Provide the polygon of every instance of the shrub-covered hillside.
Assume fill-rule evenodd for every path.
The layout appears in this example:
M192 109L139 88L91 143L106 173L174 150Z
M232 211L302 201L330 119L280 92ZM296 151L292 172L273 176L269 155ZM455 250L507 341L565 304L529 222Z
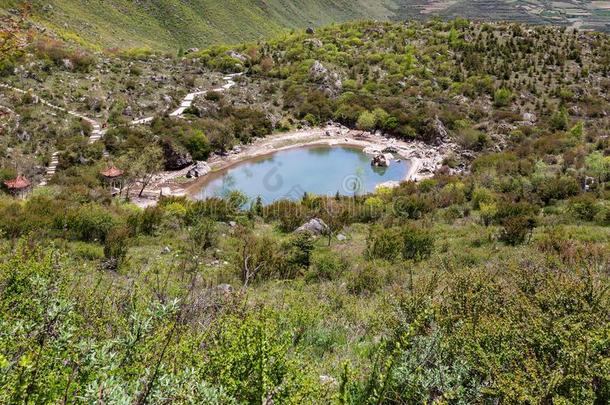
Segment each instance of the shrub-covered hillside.
M287 35L265 42L207 49L179 56L137 52L90 53L48 38L27 35L2 56L2 81L30 92L1 89L2 181L23 172L31 179L50 151L60 150L58 171L46 187L37 187L24 199L0 195L0 403L400 404L407 403L468 404L606 404L610 399L610 153L608 135L610 38L603 34L512 24L482 24L460 20L400 24L357 22ZM131 202L136 193L113 197L99 172L112 162L124 169L129 187L140 188L161 169L167 145L200 161L278 131L315 126L332 119L360 131L375 131L404 140L456 146L453 155L428 179L353 197L304 195L302 199L264 206L235 190L223 198L196 201L183 197L162 197L154 207L140 208ZM181 119L167 115L190 89L217 88L223 73L244 72L232 89L198 98ZM87 121L73 120L34 101L38 96L109 125L103 140L89 145ZM314 217L326 223L318 236L294 231ZM141 113L156 116L150 125L126 125Z

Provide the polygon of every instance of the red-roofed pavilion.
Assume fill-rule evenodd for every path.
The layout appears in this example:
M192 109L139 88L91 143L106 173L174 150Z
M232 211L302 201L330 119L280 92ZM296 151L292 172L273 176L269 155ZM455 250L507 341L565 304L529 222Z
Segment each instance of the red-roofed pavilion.
M32 184L22 175L18 175L15 179L5 181L4 184L11 194L18 196L21 196L25 194Z
M112 165L104 170L100 173L109 184L111 188L112 195L120 194L122 187L122 177L124 172L116 167L117 166Z

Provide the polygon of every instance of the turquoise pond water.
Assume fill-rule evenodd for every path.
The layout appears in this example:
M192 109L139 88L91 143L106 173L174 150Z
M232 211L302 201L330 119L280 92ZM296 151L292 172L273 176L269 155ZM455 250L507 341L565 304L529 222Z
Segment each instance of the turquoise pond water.
M409 161L392 161L390 168L371 167L371 156L364 153L358 148L346 146L311 146L280 151L273 154L241 162L230 167L210 174L199 184L201 188L193 193L193 198L202 199L217 196L226 196L230 191L239 190L252 199L260 196L265 204L282 199L296 200L301 198L305 192L318 195L334 195L338 192L342 195L362 194L374 191L376 185L389 181L401 181L406 177L409 167Z

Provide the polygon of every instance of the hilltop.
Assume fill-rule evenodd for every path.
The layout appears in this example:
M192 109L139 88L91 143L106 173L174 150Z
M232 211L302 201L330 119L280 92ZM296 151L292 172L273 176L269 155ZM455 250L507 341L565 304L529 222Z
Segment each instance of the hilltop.
M14 13L23 4L30 4L34 21L65 40L73 41L90 48L122 48L149 47L158 50L176 50L180 48L203 47L215 44L231 44L261 40L295 29L300 29L359 19L382 20L427 19L435 16L449 19L460 17L486 21L506 21L536 24L556 24L606 32L610 26L610 5L604 1L590 2L571 0L560 2L535 1L481 0L470 1L460 0L443 1L429 0L317 0L310 1L280 0L255 0L237 1L197 0L181 1L177 0L153 1L109 0L104 2L77 0L5 0L0 7L0 13Z

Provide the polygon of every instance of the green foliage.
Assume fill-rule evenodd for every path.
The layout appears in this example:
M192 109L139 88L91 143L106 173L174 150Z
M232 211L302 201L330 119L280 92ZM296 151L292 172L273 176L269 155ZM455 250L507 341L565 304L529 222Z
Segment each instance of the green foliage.
M126 257L128 249L127 243L129 236L129 230L125 227L117 227L110 230L104 241L104 256L106 260L105 264L106 268L114 270L119 268Z
M358 129L369 131L375 129L377 123L377 119L373 113L367 111L363 111L359 116L356 125Z
M434 245L434 238L428 231L411 226L407 226L402 229L402 246L401 253L403 259L408 260L420 261L429 257L432 253Z
M553 114L551 118L550 124L552 129L558 130L562 130L564 131L568 129L569 121L568 113L564 107L562 107Z
M402 248L400 230L396 228L371 227L367 241L366 256L370 259L382 259L391 261L396 259L400 253Z
M290 333L281 327L271 314L262 313L257 316L248 316L244 318L228 317L220 321L217 327L210 333L204 375L217 385L224 387L225 391L242 403L257 403L272 400L279 403L298 404L306 398L315 398L315 388L306 371L288 358L291 339Z
M536 221L532 217L520 216L512 216L503 220L502 231L500 235L500 239L510 245L516 245L524 243L528 239L530 238L533 230L536 225Z
M501 89L496 90L494 94L494 103L496 107L504 107L509 105L511 101L512 97L512 94L510 90L505 88L501 88Z

